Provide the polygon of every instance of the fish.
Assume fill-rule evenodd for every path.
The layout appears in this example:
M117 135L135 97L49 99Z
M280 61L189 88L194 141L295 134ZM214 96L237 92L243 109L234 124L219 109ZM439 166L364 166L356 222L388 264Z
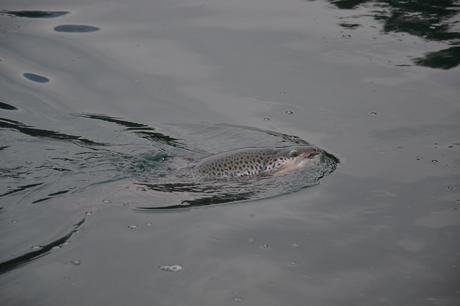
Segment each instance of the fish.
M306 145L294 146L274 148L245 148L216 154L203 159L192 168L192 172L195 177L210 178L237 178L261 176L282 176L294 171L302 169L318 161L318 157L323 151L317 147Z

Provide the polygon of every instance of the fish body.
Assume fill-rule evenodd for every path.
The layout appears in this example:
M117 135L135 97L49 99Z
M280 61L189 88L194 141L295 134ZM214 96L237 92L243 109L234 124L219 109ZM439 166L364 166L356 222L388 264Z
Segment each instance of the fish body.
M207 178L231 178L261 176L275 176L284 175L295 170L301 169L312 163L320 154L323 151L313 146L289 146L291 147L273 148L249 148L226 152L213 155L202 160L196 165L192 169L194 175Z

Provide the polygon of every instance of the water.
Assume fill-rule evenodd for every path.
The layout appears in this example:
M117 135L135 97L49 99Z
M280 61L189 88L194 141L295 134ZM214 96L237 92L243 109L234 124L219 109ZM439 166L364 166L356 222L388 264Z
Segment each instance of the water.
M36 204L69 194L77 194L83 190L103 183L129 179L132 191L152 191L147 194L149 206L141 209L183 208L246 200L265 198L295 191L318 184L320 179L335 170L338 161L334 156L326 152L322 155L321 162L302 171L298 171L286 176L227 181L209 180L205 181L191 175L191 169L202 159L217 153L251 146L258 143L260 147L276 148L308 143L298 137L255 128L220 124L204 125L171 126L183 139L177 138L158 132L152 127L143 124L98 114L80 114L75 116L83 126L87 118L111 124L98 126L98 130L107 129L113 142L92 141L97 135L84 136L69 135L58 132L33 128L21 122L4 119L3 127L15 133L27 137L24 145L16 139L13 145L6 147L5 161L14 166L2 168L6 183L1 194L12 202L22 202L25 190L31 189L27 197L31 204ZM36 146L34 162L28 161L26 156L20 157L20 153L13 154L15 147L28 146L27 140L31 138L53 140L51 144L47 142L42 143L43 147ZM158 191L173 204L165 206L163 201L155 201ZM183 193L182 199L175 199L175 193ZM218 147L207 149L207 144L213 147L220 143ZM44 185L54 185L47 188L42 191ZM112 203L109 199L102 203ZM122 130L114 129L121 125Z
M288 0L202 1L70 1L40 0L31 4L4 0L0 17L0 252L0 301L2 305L231 305L237 304L260 305L459 305L459 274L460 181L458 13L458 1L308 1ZM283 146L308 141L341 159L338 166L333 158L328 176L285 180L202 184L197 186L177 179L176 172L208 155L244 147Z

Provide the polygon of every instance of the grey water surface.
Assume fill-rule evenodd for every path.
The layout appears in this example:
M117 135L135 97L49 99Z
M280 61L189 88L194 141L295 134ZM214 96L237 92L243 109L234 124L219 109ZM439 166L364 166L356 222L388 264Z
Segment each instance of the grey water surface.
M33 2L4 0L0 12L0 305L313 305L460 305L460 54L459 1L276 0L135 0L131 1L39 0ZM310 143L325 150L329 158L320 175L292 177L267 184L265 180L252 184L220 183L201 185L193 181L179 182L174 173L209 155L246 147L274 147Z

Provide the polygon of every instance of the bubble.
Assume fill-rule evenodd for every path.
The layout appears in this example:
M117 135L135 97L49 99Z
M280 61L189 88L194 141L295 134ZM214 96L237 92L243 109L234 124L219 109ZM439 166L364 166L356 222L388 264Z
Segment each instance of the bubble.
M86 216L90 216L94 213L91 211L86 211L85 214Z
M269 121L272 119L268 117L264 117L263 120L265 121Z
M266 243L262 245L259 247L262 249L269 249L269 244Z
M110 200L107 199L103 200L104 205L105 204L109 204L112 203Z
M244 300L244 298L240 296L235 296L232 298L233 302L238 303L242 303Z
M81 264L81 260L72 260L71 263L72 264L76 266L82 265Z
M175 264L177 265L165 265L160 267L160 270L170 272L178 272L182 270L183 269L182 266Z
M135 228L136 230L138 226L136 225L129 225L128 228L134 230Z
M285 111L285 114L291 115L295 113L294 112L290 110L286 110L288 111Z
M460 199L457 199L455 202L454 210L459 210L460 208Z
M438 163L439 161L435 159L434 159L430 162L434 163Z
M373 116L377 115L377 112L373 111L372 110L369 114Z
M213 242L220 242L220 239L216 237L212 236L210 236L209 239Z
M35 245L31 247L31 250L35 250L33 251L37 250L41 250L42 248L43 247L39 245Z
M54 246L54 248L53 246L51 250L55 250L54 251L61 249L61 247L59 246Z

